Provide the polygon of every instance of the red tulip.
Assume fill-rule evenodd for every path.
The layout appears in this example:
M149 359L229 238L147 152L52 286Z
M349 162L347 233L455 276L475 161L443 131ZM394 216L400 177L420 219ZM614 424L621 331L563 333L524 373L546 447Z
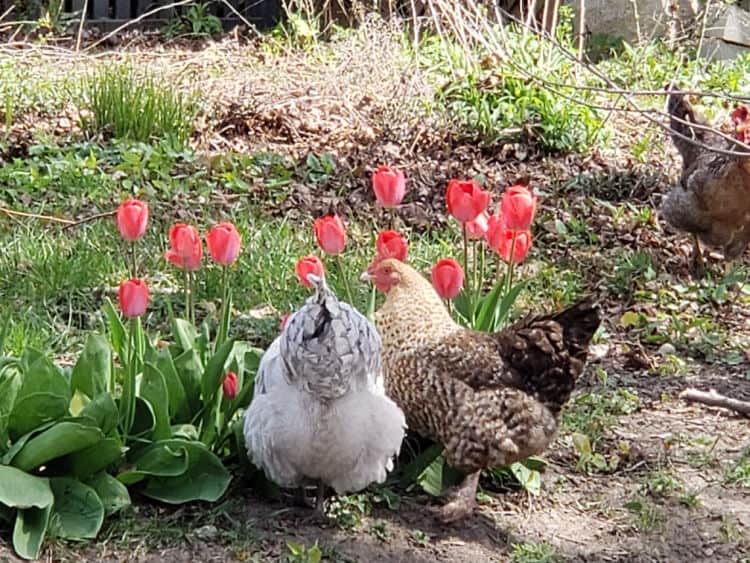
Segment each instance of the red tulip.
M217 263L223 265L229 265L235 262L239 254L241 243L240 236L235 226L229 222L225 222L216 225L209 230L206 238L209 252L213 260Z
M489 192L482 190L479 184L474 180L461 181L454 179L448 183L446 191L446 196L448 211L454 217L462 224L474 220L480 213L484 212L489 204L490 198Z
M302 285L308 288L312 288L312 285L307 278L308 274L313 274L322 278L325 274L324 266L322 262L317 256L310 255L300 258L297 262L295 268L296 273Z
M118 290L118 297L120 309L126 317L131 318L142 316L146 312L149 301L149 289L147 285L144 281L137 279L130 279L121 283Z
M527 187L523 185L514 185L505 190L503 195L501 205L501 211L506 227L512 230L524 231L529 229L534 218L537 204L537 199Z
M230 400L234 399L237 395L238 389L238 379L236 373L230 371L226 375L222 385L225 398Z
M515 264L522 262L526 257L532 245L532 236L530 231L515 231L505 228L499 228L494 231L490 247L499 254L502 259L506 262L511 262L511 249L512 251L512 262Z
M393 258L403 262L406 261L408 250L408 243L406 239L396 231L388 230L379 233L376 244L378 259Z
M169 232L169 236L171 248L166 252L165 256L168 261L179 268L191 271L196 270L199 266L202 259L203 251L201 239L196 228L182 223L179 223L172 226Z
M464 278L464 273L460 265L454 260L449 258L445 258L438 261L432 268L431 277L433 286L440 297L444 299L453 299L459 294L463 286Z
M468 238L475 240L484 238L486 234L488 225L488 219L486 214L482 212L473 220L466 223Z
M384 166L379 166L372 176L372 183L374 192L377 200L380 205L386 208L394 208L400 205L404 197L406 189L406 180L403 172L395 168Z
M341 218L337 215L329 215L315 220L314 225L314 232L318 243L321 249L326 253L330 255L336 255L341 253L344 249L346 242L346 228Z
M127 241L134 241L142 237L146 230L149 216L149 212L147 204L139 200L133 199L128 199L118 207L116 215L116 220L119 231L123 239Z

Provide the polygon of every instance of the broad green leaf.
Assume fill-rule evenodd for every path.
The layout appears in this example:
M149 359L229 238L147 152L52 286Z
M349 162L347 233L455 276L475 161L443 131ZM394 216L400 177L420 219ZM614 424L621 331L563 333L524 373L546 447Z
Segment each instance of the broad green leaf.
M143 374L140 385L140 396L150 404L154 415L154 428L152 436L153 441L171 438L169 411L169 402L168 391L163 374L159 371L157 367L149 362L144 363Z
M418 476L417 482L425 492L433 496L439 496L447 488L460 482L462 478L462 474L449 466L441 454Z
M174 359L174 364L183 387L191 415L191 419L198 412L201 407L200 395L201 387L201 380L204 370L197 351L191 349L186 351Z
M488 295L483 298L479 304L474 329L481 331L488 331L490 327L493 316L501 295L505 286L505 284L501 281L495 285Z
M33 364L39 361L48 359L45 353L39 350L30 347L26 347L21 355L20 362L22 372L28 372Z
M135 418L133 426L131 430L131 435L136 436L147 435L153 431L155 426L155 416L151 404L140 397L136 397L135 414Z
M189 322L183 319L175 318L172 322L172 335L180 349L184 352L191 350L194 348L196 338L198 336L195 327Z
M21 386L21 379L20 375L16 373L12 373L4 379L0 385L0 452L3 452L9 439L8 432L8 422L18 392Z
M108 393L101 393L87 404L81 412L81 416L86 416L91 418L96 421L97 426L99 427L103 434L108 435L116 429L119 419L119 414L117 406L112 396Z
M436 460L441 454L443 450L442 446L438 444L433 444L418 455L408 464L398 471L404 476L404 480L408 483L415 482L428 466Z
M23 448L30 439L56 424L57 422L53 421L44 424L17 439L5 453L0 461L0 464L9 465L11 461Z
M175 423L185 423L190 421L192 417L190 406L187 401L185 389L176 369L172 356L167 348L163 348L153 355L147 355L147 361L154 363L162 374L166 383L169 400L170 420Z
M171 428L172 435L176 438L183 438L187 440L192 440L196 441L199 440L199 434L197 429L194 425L190 424L183 424L179 425L173 425Z
M19 469L5 465L0 465L0 504L10 507L22 509L34 507L43 508L52 504L53 498L47 479L30 475Z
M69 383L58 369L46 356L38 356L24 369L22 382L9 418L8 429L10 437L14 440L47 422L57 420L67 415L71 397L71 393Z
M188 467L189 463L187 450L179 445L174 447L170 445L172 441L160 442L148 447L134 462L135 468L122 473L116 478L125 485L134 484L149 476L175 477L184 474Z
M52 503L42 508L30 508L18 510L13 535L13 545L17 554L24 559L33 560L37 559L47 532L50 516L52 509Z
M528 280L522 280L510 289L507 294L504 295L498 307L496 307L493 315L492 324L489 330L493 333L502 327L518 296L528 283Z
M231 475L222 464L220 460L201 443L177 439L160 442L154 445L172 449L179 448L185 450L188 455L188 468L182 475L171 477L152 477L147 480L141 492L146 496L166 503L177 504L199 500L214 502L222 496L228 487L231 480Z
M105 516L109 516L130 505L131 501L127 488L119 481L105 472L101 472L87 482L96 492L102 503L104 508Z
M99 441L88 447L75 452L68 456L67 461L70 473L76 477L82 479L106 469L123 457L125 451L119 438L117 437L110 437Z
M202 380L202 393L204 405L212 402L218 390L221 386L225 373L225 365L234 346L234 339L229 339L223 343L212 357L208 361Z
M111 344L121 361L125 361L127 354L127 335L125 327L120 318L120 317L110 299L106 298L103 305L107 321L107 325Z
M75 479L64 477L50 478L50 485L55 498L50 517L50 532L60 538L78 540L95 538L101 527L104 517L104 507L95 490Z
M28 441L18 454L12 459L11 464L24 471L30 471L50 461L71 453L88 447L102 440L105 436L98 428L77 422L66 421L58 423Z
M72 391L80 390L91 399L93 399L108 389L110 383L112 363L112 357L110 345L106 339L99 335L93 334L87 339L84 349L72 371L71 382Z

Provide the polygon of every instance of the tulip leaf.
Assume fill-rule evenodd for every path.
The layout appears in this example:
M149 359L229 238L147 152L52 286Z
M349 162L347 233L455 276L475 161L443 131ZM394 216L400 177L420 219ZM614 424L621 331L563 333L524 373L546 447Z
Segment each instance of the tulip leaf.
M155 427L155 416L153 408L149 402L140 397L136 397L135 406L135 415L133 427L131 429L131 436L142 436L147 435L153 431Z
M223 343L209 360L202 378L202 394L204 404L208 405L212 404L214 397L221 386L225 375L225 365L234 346L234 339L229 339Z
M161 440L171 437L169 410L169 402L168 391L164 376L158 368L149 361L144 364L143 374L140 385L140 396L149 403L154 415L154 428L152 438L154 440Z
M130 505L131 501L127 488L119 481L107 473L102 472L98 474L86 483L95 490L103 505L105 516L109 516Z
M448 465L445 460L444 456L440 455L431 462L419 475L416 480L422 489L427 493L433 496L440 496L446 488L453 486L459 483L462 478L462 474Z
M106 391L110 382L112 365L112 355L110 346L107 340L100 335L92 334L87 340L83 351L73 369L71 379L71 388L74 393L78 389L91 399Z
M177 423L185 423L191 420L191 413L190 406L187 401L186 392L181 379L177 372L172 356L166 347L157 352L147 353L146 357L147 361L153 363L163 376L166 384L169 403L169 411L172 422Z
M30 508L18 510L15 523L13 535L13 545L16 552L20 557L29 560L37 560L41 547L46 535L52 509L52 502L43 508Z
M78 478L83 479L106 469L115 463L123 457L125 451L119 438L117 437L110 437L99 441L86 448L74 452L69 455L66 460L71 474Z
M201 380L203 373L203 367L197 352L193 348L184 352L174 359L174 365L183 387L190 412L191 419L198 412L201 407L200 395L201 387Z
M118 408L112 396L108 393L100 393L82 409L80 415L93 419L104 435L108 435L115 430L119 421L119 413Z
M231 480L231 475L222 464L218 457L211 452L201 443L178 439L171 439L154 444L155 447L163 447L171 449L178 449L187 453L188 466L182 474L175 476L152 477L147 480L145 486L141 489L141 493L156 500L171 504L179 504L199 500L214 502L222 496L228 487Z
M29 440L25 445L11 461L13 466L25 471L31 471L50 461L71 453L88 447L102 440L104 435L99 428L79 422L65 421L58 423Z
M21 386L17 393L13 408L9 418L8 431L12 440L29 432L47 422L57 420L67 415L71 399L71 393L69 383L57 367L45 356L35 354L33 359L25 353L25 357L30 359L24 366Z
M104 507L96 491L89 486L75 479L64 477L50 478L50 485L55 498L50 517L50 532L59 538L79 540L95 538L101 528L104 517Z
M184 474L188 467L189 462L187 450L183 447L170 445L174 440L155 443L150 446L134 461L136 468L122 473L116 478L125 485L134 484L150 476L172 477Z
M13 408L16 397L21 386L21 376L17 373L10 373L0 384L0 454L4 451L9 440L8 433L8 421Z
M127 357L127 335L125 327L120 318L120 317L110 299L106 298L103 306L107 320L107 324L109 332L109 336L111 344L121 361L126 361Z
M19 469L6 465L0 465L0 504L13 508L24 509L33 507L38 508L45 508L53 503L53 496L47 479L31 475Z
M198 335L194 326L189 321L182 319L176 318L172 320L172 335L180 349L184 352L194 349L195 341Z

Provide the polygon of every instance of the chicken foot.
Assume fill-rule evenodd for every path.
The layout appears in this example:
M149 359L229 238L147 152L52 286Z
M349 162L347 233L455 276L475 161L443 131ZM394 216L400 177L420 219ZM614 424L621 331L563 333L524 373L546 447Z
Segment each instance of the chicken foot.
M698 237L694 233L693 238L693 251L691 259L691 274L696 279L700 279L704 277L705 273L705 264L700 244Z
M476 495L481 469L466 476L464 480L458 488L451 493L450 499L440 510L437 515L438 519L444 523L451 523L462 519L468 516L473 512L477 505L476 500Z

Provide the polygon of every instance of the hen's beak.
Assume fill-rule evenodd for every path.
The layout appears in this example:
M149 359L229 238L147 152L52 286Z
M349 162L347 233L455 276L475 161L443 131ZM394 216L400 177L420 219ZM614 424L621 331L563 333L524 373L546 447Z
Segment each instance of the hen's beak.
M360 277L360 281L365 282L365 283L368 282L372 281L372 276L366 271L362 273Z

